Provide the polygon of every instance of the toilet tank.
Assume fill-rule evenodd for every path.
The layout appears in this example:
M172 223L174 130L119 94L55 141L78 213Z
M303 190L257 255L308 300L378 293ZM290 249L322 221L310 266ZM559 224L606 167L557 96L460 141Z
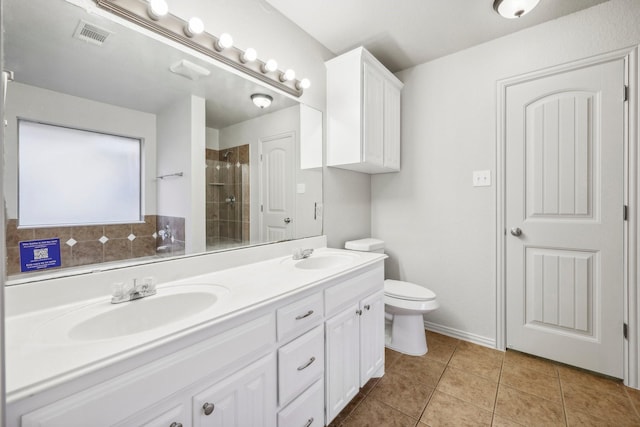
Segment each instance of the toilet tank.
M360 251L380 253L384 253L384 241L378 239L372 238L367 238L345 242L345 249Z

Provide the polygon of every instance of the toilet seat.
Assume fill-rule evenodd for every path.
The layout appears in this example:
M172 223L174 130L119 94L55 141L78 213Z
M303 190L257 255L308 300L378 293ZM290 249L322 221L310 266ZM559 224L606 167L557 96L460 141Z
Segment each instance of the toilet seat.
M387 279L384 282L384 290L385 296L408 301L432 301L436 299L436 296L434 292L426 288L413 283L402 281Z

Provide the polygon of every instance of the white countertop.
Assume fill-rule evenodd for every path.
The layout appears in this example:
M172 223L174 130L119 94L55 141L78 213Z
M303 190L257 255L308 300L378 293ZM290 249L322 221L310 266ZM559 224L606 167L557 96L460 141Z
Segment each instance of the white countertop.
M333 254L348 254L354 259L345 265L320 269L305 269L295 268L291 256L281 257L166 283L158 283L158 294L146 298L154 298L181 286L192 284L213 284L225 287L229 290L211 309L164 326L138 333L114 338L85 341L72 340L60 331L52 330L52 326L61 316L65 316L88 305L101 306L103 310L109 310L111 295L88 300L7 317L5 321L6 369L7 402L11 403L120 361L153 349L193 333L219 324L249 311L258 304L275 302L318 285L336 277L375 263L385 258L382 254L349 251L322 248L316 250L312 257Z

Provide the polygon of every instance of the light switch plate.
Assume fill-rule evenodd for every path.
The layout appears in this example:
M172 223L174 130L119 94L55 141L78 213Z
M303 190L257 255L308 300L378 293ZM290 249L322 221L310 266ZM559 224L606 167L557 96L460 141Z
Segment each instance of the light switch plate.
M483 170L481 171L474 171L473 174L473 185L474 187L483 186L491 186L491 171L489 170Z

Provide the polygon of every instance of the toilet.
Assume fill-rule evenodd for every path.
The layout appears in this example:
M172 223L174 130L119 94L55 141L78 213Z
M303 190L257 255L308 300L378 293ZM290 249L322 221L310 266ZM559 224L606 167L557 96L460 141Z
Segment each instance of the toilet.
M423 314L436 310L439 306L435 293L425 287L409 282L387 279L384 283L384 296L386 325L385 330L385 344L387 348L409 355L418 356L426 354L428 350L425 332ZM384 241L377 239L367 238L346 242L345 248L350 250L380 253L384 253Z

